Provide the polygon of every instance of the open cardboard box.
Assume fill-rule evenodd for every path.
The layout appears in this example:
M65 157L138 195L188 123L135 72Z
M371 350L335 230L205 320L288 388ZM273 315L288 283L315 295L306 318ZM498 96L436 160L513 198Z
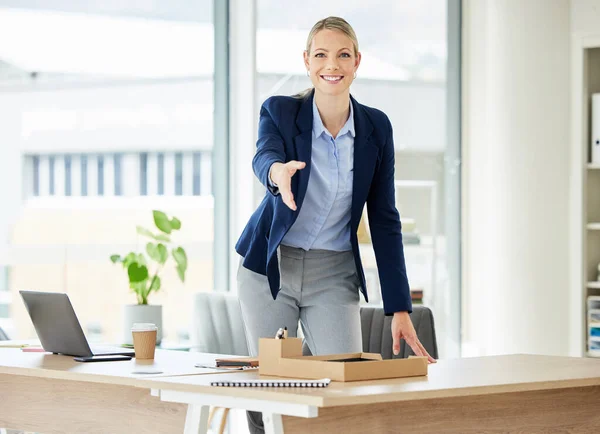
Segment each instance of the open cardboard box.
M302 339L298 338L277 339L269 338L259 339L259 375L313 379L329 378L335 381L352 381L419 376L427 376L428 364L426 357L411 357L404 359L382 360L381 354L369 353L353 353L317 356L302 356Z

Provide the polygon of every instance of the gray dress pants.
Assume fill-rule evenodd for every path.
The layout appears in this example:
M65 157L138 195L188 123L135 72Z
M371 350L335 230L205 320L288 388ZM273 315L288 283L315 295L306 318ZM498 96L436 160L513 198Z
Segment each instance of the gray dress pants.
M362 352L362 344L359 303L359 289L360 283L351 251L341 252L322 250L307 250L281 245L279 249L279 264L281 279L281 289L274 301L272 297L267 277L249 270L242 266L240 261L237 277L238 293L249 351L252 356L257 356L259 337L274 337L279 328L288 327L288 337L296 337L299 322L312 355L322 355L339 353ZM261 413L248 411L247 416L249 429L252 434L263 434L264 430Z
M298 323L300 322L305 339L313 355L321 355L362 351L362 343L359 306L359 281L352 251L340 252L321 250L306 250L280 245L279 255L281 279L281 289L274 301L269 288L267 277L247 269L240 264L237 277L238 293L250 355L257 356L259 338L274 337L279 328L287 327L289 337L296 337Z

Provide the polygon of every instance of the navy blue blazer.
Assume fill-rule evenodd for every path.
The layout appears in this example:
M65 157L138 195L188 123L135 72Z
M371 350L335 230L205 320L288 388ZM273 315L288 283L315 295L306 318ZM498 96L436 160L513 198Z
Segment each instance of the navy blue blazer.
M277 250L284 236L296 220L306 193L311 166L313 115L312 108L314 91L304 98L274 96L267 99L261 107L258 133L257 150L253 160L253 168L256 175L267 189L265 196L245 227L236 245L236 251L244 257L243 266L250 270L267 276L271 292L275 300L280 288L280 276L277 254ZM358 246L357 231L365 203L367 207L371 237L376 258L385 313L389 315L401 311L413 311L406 271L399 214L395 206L394 169L394 148L391 122L382 111L360 104L351 96L354 113L355 132L353 189L351 211L351 244L356 267L361 283L361 291L368 302L365 279ZM291 187L298 211L291 210L282 200L280 195L275 195L269 188L267 176L273 162L287 162L293 160L306 162L305 168L296 172L291 181Z

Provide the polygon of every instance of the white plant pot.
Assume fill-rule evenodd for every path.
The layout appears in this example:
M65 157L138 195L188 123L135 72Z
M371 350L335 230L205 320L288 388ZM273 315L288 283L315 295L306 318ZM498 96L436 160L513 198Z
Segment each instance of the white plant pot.
M157 345L161 344L162 336L162 305L136 305L124 305L123 343L128 344L133 344L133 339L131 329L134 323L153 323L158 327L157 336Z

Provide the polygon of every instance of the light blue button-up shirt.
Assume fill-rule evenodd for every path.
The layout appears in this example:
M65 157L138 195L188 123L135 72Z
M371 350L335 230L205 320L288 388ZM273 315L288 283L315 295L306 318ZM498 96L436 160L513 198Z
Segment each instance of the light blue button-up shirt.
M348 120L334 139L323 123L313 97L313 124L311 168L306 195L296 221L282 240L282 244L307 250L314 249L337 251L351 251L350 234L350 227L353 175L354 147L355 130L352 103L350 103L350 112Z

